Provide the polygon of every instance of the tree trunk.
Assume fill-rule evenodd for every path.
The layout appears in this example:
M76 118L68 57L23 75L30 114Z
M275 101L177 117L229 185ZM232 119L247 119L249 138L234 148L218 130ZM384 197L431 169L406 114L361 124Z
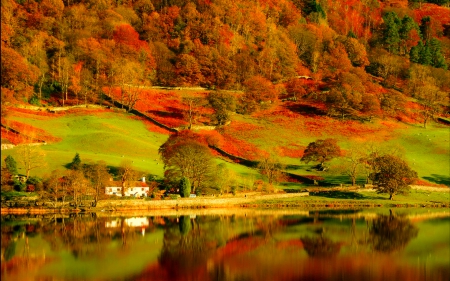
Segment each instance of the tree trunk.
M355 186L356 182L356 177L354 176L352 176L352 186Z

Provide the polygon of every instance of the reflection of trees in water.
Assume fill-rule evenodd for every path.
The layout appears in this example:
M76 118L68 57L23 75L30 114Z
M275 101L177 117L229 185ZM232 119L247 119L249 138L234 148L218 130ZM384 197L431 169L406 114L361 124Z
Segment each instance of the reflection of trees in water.
M411 224L410 220L404 217L396 216L392 213L388 216L383 215L376 218L373 222L369 232L371 237L372 244L374 249L378 251L385 252L392 252L397 250L401 250L408 244L411 239L416 237L418 233L418 228Z
M8 242L13 240L18 234L18 229L27 237L31 237L40 234L44 240L48 242L52 251L56 252L63 249L68 250L77 258L88 257L94 255L101 255L105 252L104 250L112 240L118 240L122 242L124 250L126 250L127 242L131 242L139 236L141 229L136 229L129 227L123 223L124 219L122 218L118 228L106 228L106 221L111 219L103 218L98 218L95 213L85 213L83 214L57 215L47 215L44 217L40 217L38 221L22 226L6 227L2 225L2 248L4 244L3 241ZM7 253L12 253L13 245Z
M188 216L181 216L178 221L178 224L174 221L167 220L164 236L163 246L159 258L159 263L168 275L170 280L227 280L229 273L223 262L224 255L227 259L234 255L243 254L248 251L251 251L272 239L274 234L285 226L279 224L279 218L268 216L236 219L234 216L219 216L197 217L193 220ZM241 228L247 229L250 232L236 232L233 230L237 225ZM221 254L216 254L219 247L222 251ZM238 245L239 249L235 249L233 245Z
M192 219L188 216L180 216L178 225L173 222L165 229L163 245L159 259L160 265L167 270L172 279L182 278L185 275L192 275L192 272L202 266L206 266L207 259L214 253L220 241L224 239L225 229L221 227L221 218L208 218L204 217L200 218Z
M320 236L315 237L305 237L301 238L305 250L310 257L332 257L338 254L340 250L340 246L339 243L334 242L330 239L326 237Z

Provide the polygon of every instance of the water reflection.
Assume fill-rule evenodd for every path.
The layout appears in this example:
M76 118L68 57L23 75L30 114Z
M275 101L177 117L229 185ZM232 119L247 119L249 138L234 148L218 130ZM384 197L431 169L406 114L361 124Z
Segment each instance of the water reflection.
M405 216L395 216L391 210L389 216L384 215L378 216L373 222L370 231L373 247L375 250L388 253L404 249L411 239L417 237L419 229L413 225Z
M426 214L419 216L349 212L345 213L321 213L315 212L310 215L303 214L281 215L223 215L203 216L187 214L168 216L128 216L116 217L103 214L59 215L31 217L17 216L2 216L1 267L2 280L203 280L293 280L304 279L395 280L399 275L409 280L447 280L450 275L448 265L450 261L448 240L449 234L449 212L441 214L446 219L437 219Z
M307 252L310 257L327 257L327 258L335 256L339 253L340 249L339 243L335 243L330 239L325 237L319 236L321 237L303 237L301 240L304 246L305 251Z

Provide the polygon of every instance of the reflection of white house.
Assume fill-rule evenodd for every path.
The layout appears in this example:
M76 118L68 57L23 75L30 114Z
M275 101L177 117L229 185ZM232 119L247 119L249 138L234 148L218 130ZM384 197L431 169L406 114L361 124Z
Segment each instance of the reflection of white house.
M146 217L131 217L133 218L128 218L124 219L124 224L129 227L145 227L149 226L149 219ZM107 221L105 226L108 228L113 228L121 226L121 219L117 219L112 221Z
M130 182L130 187L127 187L125 191L125 196L144 197L148 196L149 188L145 181L145 176L144 178L143 176L142 181L138 181ZM110 181L106 187L105 190L105 194L107 195L111 195L122 196L122 186L121 182L114 181Z

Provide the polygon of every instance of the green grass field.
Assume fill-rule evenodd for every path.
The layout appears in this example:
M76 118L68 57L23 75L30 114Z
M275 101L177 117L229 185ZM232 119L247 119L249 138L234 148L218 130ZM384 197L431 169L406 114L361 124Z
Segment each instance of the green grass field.
M395 195L393 200L389 200L389 194L378 194L374 192L361 190L357 192L353 191L336 191L312 193L308 196L299 198L293 198L270 200L259 201L258 204L272 204L301 203L308 205L313 205L317 203L342 204L353 205L351 204L359 205L366 201L368 204L379 205L386 207L401 205L420 205L425 203L430 205L437 204L448 204L450 201L450 193L448 189L441 192L437 191L432 192L423 190L411 190L408 195Z
M82 162L87 163L102 160L112 167L117 167L124 159L132 161L136 169L146 174L150 173L159 176L163 175L163 165L159 158L158 151L159 146L166 141L168 135L150 132L141 121L132 119L126 113L113 113L105 112L92 115L69 114L61 117L45 119L17 117L12 116L11 119L43 129L57 137L62 138L62 141L41 146L46 155L45 160L48 166L34 170L30 174L41 176L55 169L64 169L64 166L71 162L76 153L80 154ZM10 154L18 160L17 149L2 150L3 158Z

